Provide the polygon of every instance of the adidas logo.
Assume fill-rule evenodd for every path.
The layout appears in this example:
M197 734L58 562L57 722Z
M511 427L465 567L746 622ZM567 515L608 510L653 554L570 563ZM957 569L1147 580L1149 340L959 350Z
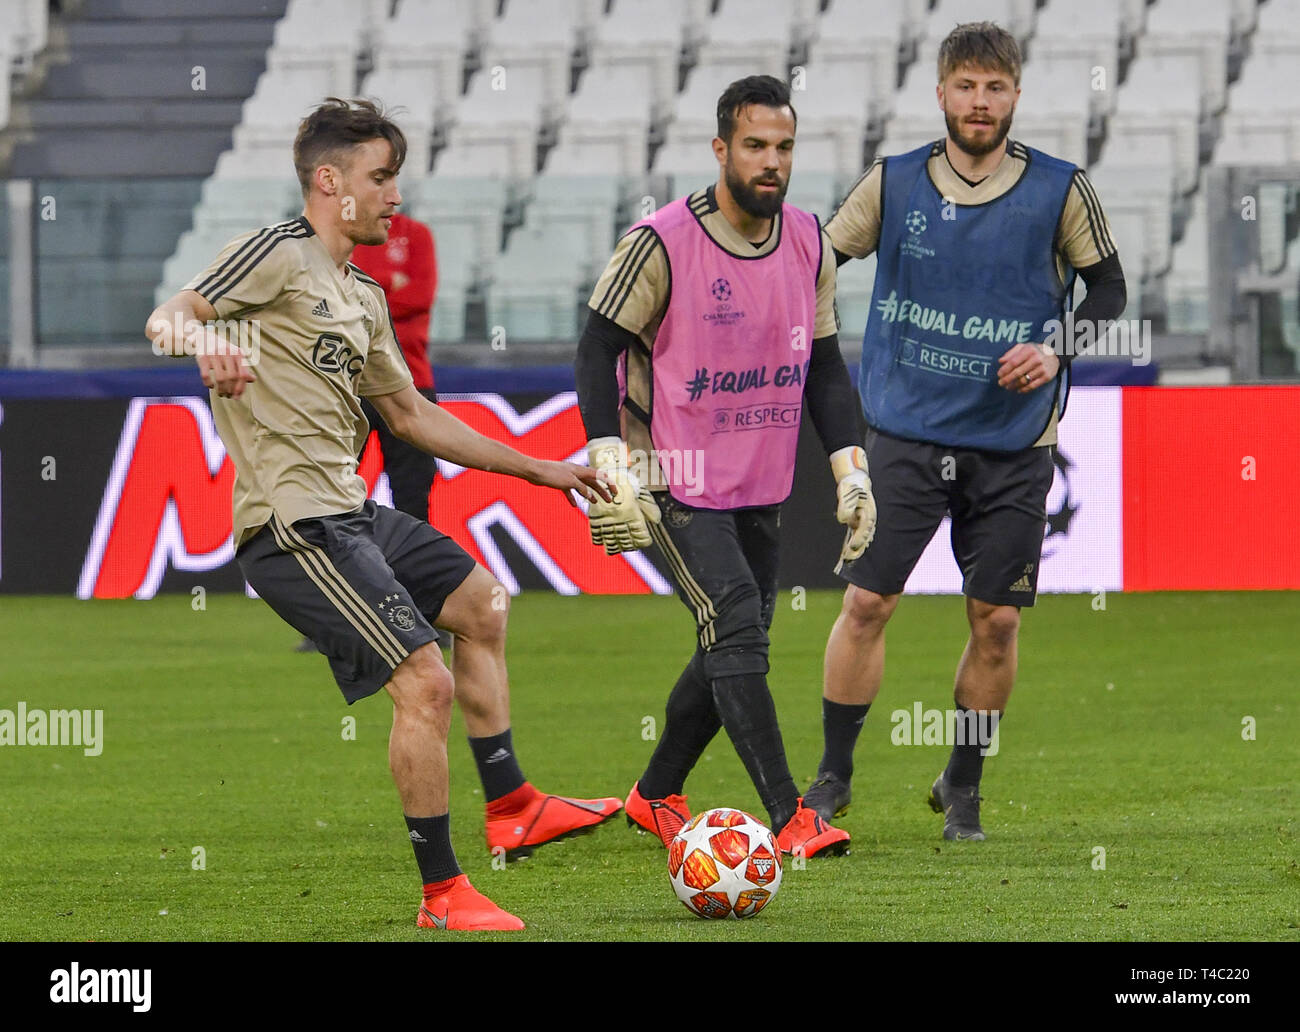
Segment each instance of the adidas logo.
M428 841L416 830L410 830L409 836L412 842L419 843L425 843Z
M1033 588L1027 575L1022 577L1010 586L1009 591L1016 592L1031 592Z
M320 302L311 309L311 314L315 316L328 319L332 319L333 317L326 299L322 298Z
M511 753L503 747L497 750L487 758L484 762L488 764L496 763L508 759Z

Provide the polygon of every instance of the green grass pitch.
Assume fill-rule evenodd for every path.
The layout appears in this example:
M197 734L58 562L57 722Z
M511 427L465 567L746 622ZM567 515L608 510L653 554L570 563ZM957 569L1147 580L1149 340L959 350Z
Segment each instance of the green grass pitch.
M708 922L692 917L670 892L662 847L618 820L497 871L483 846L481 793L458 719L451 740L453 836L462 865L477 886L528 922L520 937L547 940L967 940L1300 940L1300 871L1296 821L1300 763L1300 597L1286 593L1110 595L1099 612L1090 596L1046 596L1023 619L1019 678L996 757L985 763L984 844L946 844L923 798L947 756L946 747L891 744L892 710L950 706L953 671L967 634L959 598L908 597L889 628L886 679L856 752L855 802L841 824L854 835L852 855L789 868L775 902L752 922ZM103 709L103 754L72 747L0 746L0 940L434 940L464 937L415 929L419 881L385 758L391 706L384 694L346 708L321 657L292 654L295 635L261 604L238 596L210 596L202 612L175 595L148 602L0 599L0 709ZM688 613L672 598L566 598L530 593L514 600L509 643L516 745L527 776L544 790L573 795L625 795L649 755L668 691L692 646ZM839 596L810 592L802 610L788 591L777 606L771 681L795 778L803 788L820 759L820 664ZM686 786L695 809L731 804L764 815L729 741L721 734ZM342 736L346 716L356 717L355 741Z

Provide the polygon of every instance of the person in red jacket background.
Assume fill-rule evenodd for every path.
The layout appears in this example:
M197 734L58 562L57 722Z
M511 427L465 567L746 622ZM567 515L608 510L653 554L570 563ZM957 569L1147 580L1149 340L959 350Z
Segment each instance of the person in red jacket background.
M437 286L437 268L433 234L428 226L400 212L394 215L386 244L356 246L351 262L382 287L392 316L395 333L418 391L435 402L434 378L428 354L429 323ZM366 401L363 406L371 426L377 430L396 509L428 522L430 494L436 470L435 460L428 454L395 437Z

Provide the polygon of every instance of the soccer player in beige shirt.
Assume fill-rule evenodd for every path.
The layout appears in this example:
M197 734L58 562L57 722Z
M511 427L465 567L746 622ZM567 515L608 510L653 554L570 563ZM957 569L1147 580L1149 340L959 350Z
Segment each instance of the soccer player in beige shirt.
M385 688L396 708L388 755L425 889L417 924L448 929L513 930L524 924L477 892L460 871L449 837L447 741L452 697L460 704L488 803L486 828L489 847L508 858L617 814L620 799L570 799L541 793L525 780L513 751L504 650L508 595L494 577L430 524L368 501L356 460L369 429L359 403L366 396L398 438L459 465L518 477L537 485L609 501L605 479L584 466L535 459L477 433L417 392L401 356L380 286L347 261L356 244L383 244L401 197L396 183L407 145L400 130L374 103L328 99L301 123L293 156L305 199L302 217L236 237L206 270L151 315L146 330L159 354L194 353L211 398L217 427L237 470L232 507L237 557L246 580L281 617L317 644L349 704ZM434 623L453 634L452 670L444 666ZM241 335L242 351L228 329L253 322L258 333Z

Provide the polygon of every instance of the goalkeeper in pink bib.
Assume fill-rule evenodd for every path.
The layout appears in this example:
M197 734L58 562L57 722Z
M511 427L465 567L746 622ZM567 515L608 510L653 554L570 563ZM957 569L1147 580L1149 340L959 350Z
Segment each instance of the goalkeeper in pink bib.
M711 144L721 172L717 183L658 209L623 236L594 290L576 361L577 388L591 465L606 473L617 496L589 507L591 538L610 554L657 545L673 575L678 595L695 620L696 650L668 697L665 726L651 760L625 802L628 819L668 844L690 816L684 787L687 776L719 730L724 728L752 779L783 852L805 856L845 851L850 836L802 804L791 775L767 678L769 638L777 591L779 510L790 492L804 401L837 480L837 519L846 525L845 558L860 556L874 533L875 509L854 413L854 393L836 338L834 251L815 216L783 203L792 168L796 123L788 86L771 76L751 76L732 83L718 100L718 135Z

